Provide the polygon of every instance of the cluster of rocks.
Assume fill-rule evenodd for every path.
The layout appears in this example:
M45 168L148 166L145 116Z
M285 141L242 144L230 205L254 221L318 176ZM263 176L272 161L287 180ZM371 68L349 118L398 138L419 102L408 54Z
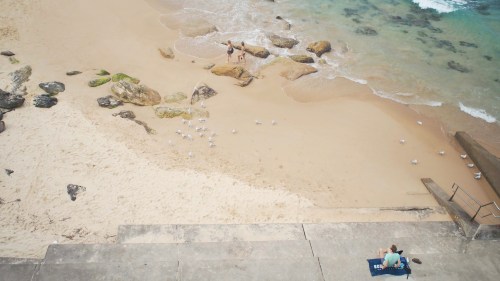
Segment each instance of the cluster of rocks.
M105 84L111 81L115 82L122 81L122 80L130 82L136 84L140 83L140 80L123 73L117 73L112 75L107 71L103 69L99 71L99 72L95 74L102 77L93 79L88 82L88 86L93 87L97 87Z

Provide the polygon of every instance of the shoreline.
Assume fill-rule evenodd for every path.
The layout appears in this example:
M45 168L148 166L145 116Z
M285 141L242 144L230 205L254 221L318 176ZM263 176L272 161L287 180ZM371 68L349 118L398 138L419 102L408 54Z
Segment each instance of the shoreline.
M151 223L231 223L450 220L420 182L421 177L431 177L444 188L459 180L484 199L490 196L487 182L474 180L472 172L458 156L459 149L438 121L421 115L412 108L377 97L365 86L341 79L312 85L307 75L291 83L278 75L274 66L262 71L263 77L244 88L235 85L235 79L216 76L202 68L208 63L224 64L226 57L222 55L216 59L195 59L178 51L174 60L163 59L156 48L170 46L178 39L177 32L166 30L155 17L159 14L143 2L134 3L131 7L116 8L117 0L102 4L101 10L94 12L95 0L79 4L40 2L39 7L21 2L1 0L16 5L15 11L31 13L32 18L20 18L12 23L19 31L19 39L0 41L1 49L14 49L22 64L1 66L0 76L29 63L33 69L24 106L3 116L8 128L0 136L8 152L0 157L0 168L15 170L11 176L0 172L0 195L6 202L21 199L18 203L0 205L0 256L40 257L49 243L94 243L111 242L119 224ZM205 82L220 93L205 102L210 114L206 126L216 133L216 148L209 148L206 139L181 140L175 130L189 130L178 117L171 120L157 118L152 107L127 104L111 110L99 107L95 99L111 94L109 83L94 89L86 85L99 69L130 74L164 95L180 91L190 95L197 82ZM49 109L35 108L31 103L33 96L42 92L37 83L61 80L66 86L66 91L56 95L60 103ZM143 127L128 120L111 115L122 110L132 110L140 120L156 130L156 135L148 135ZM72 202L66 191L67 183L86 186L86 190ZM431 208L429 212L406 213L392 210L401 207ZM82 74L72 77L63 74L71 70L82 70ZM44 21L47 11L52 11L54 17ZM446 150L445 158L437 154L440 149ZM409 162L416 157L420 160L417 166ZM398 143L401 138L408 140L404 145ZM50 42L65 42L54 47ZM66 26L59 23L71 19Z

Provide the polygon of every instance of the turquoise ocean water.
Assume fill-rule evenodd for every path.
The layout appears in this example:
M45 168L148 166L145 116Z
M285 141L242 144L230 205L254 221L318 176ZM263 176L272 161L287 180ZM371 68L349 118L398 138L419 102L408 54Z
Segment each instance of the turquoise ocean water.
M161 18L162 23L169 28L183 28L180 34L188 34L191 27L214 25L218 31L199 37L185 36L175 44L178 50L198 57L211 58L224 53L224 47L217 43L230 39L266 47L275 55L306 54L305 48L312 41L329 40L335 51L322 55L328 65L314 64L320 71L314 75L329 79L341 76L369 86L375 94L401 103L423 105L436 108L452 107L485 122L499 125L500 116L500 0L312 0L308 1L290 0L240 0L236 1L218 0L147 0L154 6L167 8ZM295 38L301 42L291 50L273 47L267 37L269 33ZM291 30L286 30L276 16L280 16L291 24ZM260 62L254 68L272 60L273 56Z

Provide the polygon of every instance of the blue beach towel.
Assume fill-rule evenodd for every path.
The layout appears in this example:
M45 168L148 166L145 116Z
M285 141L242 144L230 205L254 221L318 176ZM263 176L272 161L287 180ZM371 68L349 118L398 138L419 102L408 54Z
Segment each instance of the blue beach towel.
M399 268L389 267L383 270L381 269L382 265L382 258L370 259L367 260L369 264L369 269L372 277L375 276L387 274L396 275L407 275L407 279L411 271L407 261L405 257L401 257L401 265Z

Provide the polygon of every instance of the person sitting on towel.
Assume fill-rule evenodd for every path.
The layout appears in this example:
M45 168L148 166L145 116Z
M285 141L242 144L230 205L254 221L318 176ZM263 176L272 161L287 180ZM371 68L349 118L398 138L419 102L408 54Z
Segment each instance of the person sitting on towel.
M388 267L392 267L399 268L401 264L400 260L400 256L397 252L397 247L393 244L390 248L384 249L379 249L379 256L382 260L382 269L384 269Z

